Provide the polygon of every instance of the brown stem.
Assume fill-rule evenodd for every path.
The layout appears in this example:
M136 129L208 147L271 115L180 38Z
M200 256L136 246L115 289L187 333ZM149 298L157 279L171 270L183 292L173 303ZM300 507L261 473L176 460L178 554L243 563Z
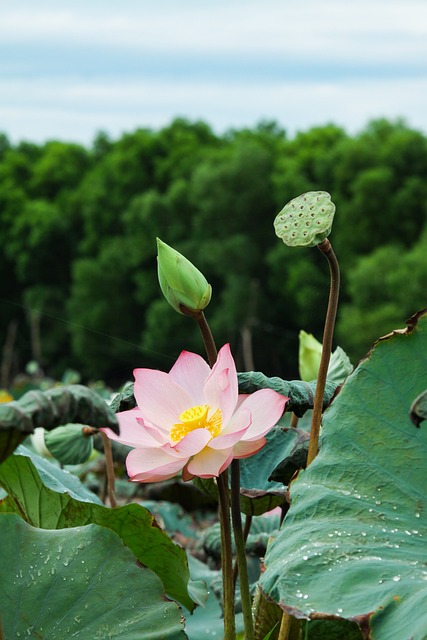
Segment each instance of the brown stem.
M108 437L102 432L101 433L104 449L106 469L107 479L107 486L108 494L110 505L113 508L117 506L115 495L115 477L111 443Z
M328 261L330 272L330 292L323 336L321 361L319 368L313 410L309 446L307 466L313 461L318 452L318 446L320 427L327 373L332 347L333 335L338 304L340 281L340 274L338 262L329 240L325 239L321 244L317 245L319 250L323 253Z
M297 415L293 412L292 411L290 422L290 428L292 428L296 429L298 424L299 419Z
M197 323L201 332L209 363L212 368L217 359L217 349L209 326L204 315L203 311L194 316Z
M322 347L322 352L317 381L312 417L308 455L307 466L313 461L318 452L318 445L325 387L332 346L333 335L338 304L340 281L340 274L338 262L329 240L325 239L321 244L317 245L319 250L323 253L328 261L330 272L330 291L323 336ZM283 612L281 625L279 633L278 640L298 640L301 625L301 621L296 619L288 614L287 612Z

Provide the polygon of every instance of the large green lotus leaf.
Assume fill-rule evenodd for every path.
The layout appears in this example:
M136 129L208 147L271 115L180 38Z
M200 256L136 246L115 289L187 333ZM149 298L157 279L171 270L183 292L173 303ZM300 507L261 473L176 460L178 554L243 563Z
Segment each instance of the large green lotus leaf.
M80 423L96 427L102 427L107 426L117 433L119 429L116 417L110 408L100 396L86 387L77 384L50 389L46 391L29 391L18 400L7 403L0 404L0 462L6 459L24 439L38 427L42 427L49 430L68 423Z
M184 549L173 542L159 526L151 513L143 507L134 503L112 509L106 507L94 496L97 503L85 501L87 491L74 476L55 467L47 461L21 447L18 455L13 455L0 465L0 483L10 495L0 503L0 513L17 513L30 524L45 529L58 529L85 525L91 523L96 523L114 531L132 551L141 563L153 570L161 579L167 594L181 603L189 610L193 610L195 601L199 602L197 585L191 584L186 554ZM80 484L82 498L74 487L72 491L65 490L70 480ZM53 489L45 484L46 476L49 480L54 475L57 487ZM45 472L49 468L53 469L49 475ZM45 475L40 474L40 469L44 469Z
M81 502L103 504L96 494L86 488L78 478L66 470L61 469L21 444L11 458L0 464L0 484L6 491L22 504L27 515L26 520L36 526L42 508L46 524L45 528L54 528L57 521L57 505L61 500L60 494L65 494ZM42 502L43 498L40 493L41 488L51 489L53 495L49 495L50 501L46 503ZM27 482L23 482L22 469L26 469L26 476ZM53 513L52 527L48 522ZM26 459L25 463L21 458Z
M180 610L176 603L165 600L162 584L158 577L148 569L138 567L134 556L115 533L97 525L57 530L45 530L33 528L16 515L3 513L0 518L0 607L4 638L34 638L50 640L62 640L66 638L94 639L117 638L121 640L158 640L165 639L176 640L185 638Z
M324 416L320 454L307 470L300 473L291 488L292 503L279 534L266 552L266 570L261 579L262 586L268 595L297 617L324 617L337 616L358 621L368 637L377 640L425 640L427 631L427 576L426 553L427 523L427 427L416 428L408 416L412 402L427 386L427 319L424 315L416 325L416 317L407 329L394 332L381 340L350 377Z
M285 503L287 491L282 483L269 480L271 474L277 465L292 453L296 446L306 438L306 433L297 429L283 429L276 427L266 435L267 443L257 454L240 461L241 473L241 511L246 515L260 515ZM217 485L212 479L195 479L194 482L199 489L211 496L217 498Z

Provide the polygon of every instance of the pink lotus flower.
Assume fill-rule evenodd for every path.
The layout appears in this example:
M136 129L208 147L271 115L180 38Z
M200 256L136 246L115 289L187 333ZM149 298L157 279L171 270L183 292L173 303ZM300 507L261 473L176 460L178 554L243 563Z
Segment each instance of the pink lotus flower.
M257 391L250 395L239 395L236 368L228 344L219 351L217 360L212 370L200 355L183 351L168 374L157 370L134 369L135 382L134 392L138 408L116 414L120 427L120 437L107 428L102 430L112 439L134 448L128 455L126 462L127 471L131 481L140 482L152 482L170 479L182 470L184 481L196 476L206 478L217 476L228 467L233 458L245 458L259 451L266 443L265 435L277 422L281 416L288 398L268 389Z

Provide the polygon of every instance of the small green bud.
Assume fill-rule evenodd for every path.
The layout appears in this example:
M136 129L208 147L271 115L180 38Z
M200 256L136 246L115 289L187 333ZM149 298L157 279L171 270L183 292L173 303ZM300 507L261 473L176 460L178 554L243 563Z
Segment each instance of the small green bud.
M212 290L206 279L200 271L187 259L180 253L157 238L158 258L158 277L160 286L163 294L167 301L177 312L183 313L183 307L191 312L202 311L210 302Z
M322 352L322 344L316 340L312 334L308 334L301 329L299 336L299 371L301 380L308 382L317 379ZM353 371L353 367L348 357L339 345L331 355L327 375L328 381L338 384L342 384L347 377Z
M301 330L299 334L299 370L301 381L309 382L317 378L322 352L322 344L315 339L313 335Z
M322 191L311 191L303 194L288 202L276 217L274 224L276 235L283 240L283 242L289 246L306 246L313 247L323 242L330 233L335 212L335 206L331 199L329 193Z

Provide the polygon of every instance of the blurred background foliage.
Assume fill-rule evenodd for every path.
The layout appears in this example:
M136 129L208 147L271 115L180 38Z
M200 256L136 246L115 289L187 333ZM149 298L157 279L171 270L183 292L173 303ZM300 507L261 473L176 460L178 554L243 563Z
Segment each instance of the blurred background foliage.
M168 369L183 348L204 353L196 328L187 319L173 312L162 298L157 282L156 235L185 255L203 272L213 287L213 299L206 312L219 345L230 342L240 370L253 369L288 379L297 378L298 332L302 328L321 339L328 294L328 264L315 249L289 249L275 237L272 220L285 203L306 190L329 190L338 209L330 238L342 267L342 294L335 338L356 363L379 336L402 325L409 315L426 306L427 269L427 137L400 121L375 120L354 137L333 124L310 129L291 138L274 122L262 122L252 129L232 130L217 136L206 123L177 119L159 131L140 129L113 140L101 131L90 148L63 142L11 144L6 135L0 135L1 292L0 309L1 387L6 388L31 359L49 375L59 378L66 369L77 369L86 381L101 379L116 387L131 378L135 366Z

